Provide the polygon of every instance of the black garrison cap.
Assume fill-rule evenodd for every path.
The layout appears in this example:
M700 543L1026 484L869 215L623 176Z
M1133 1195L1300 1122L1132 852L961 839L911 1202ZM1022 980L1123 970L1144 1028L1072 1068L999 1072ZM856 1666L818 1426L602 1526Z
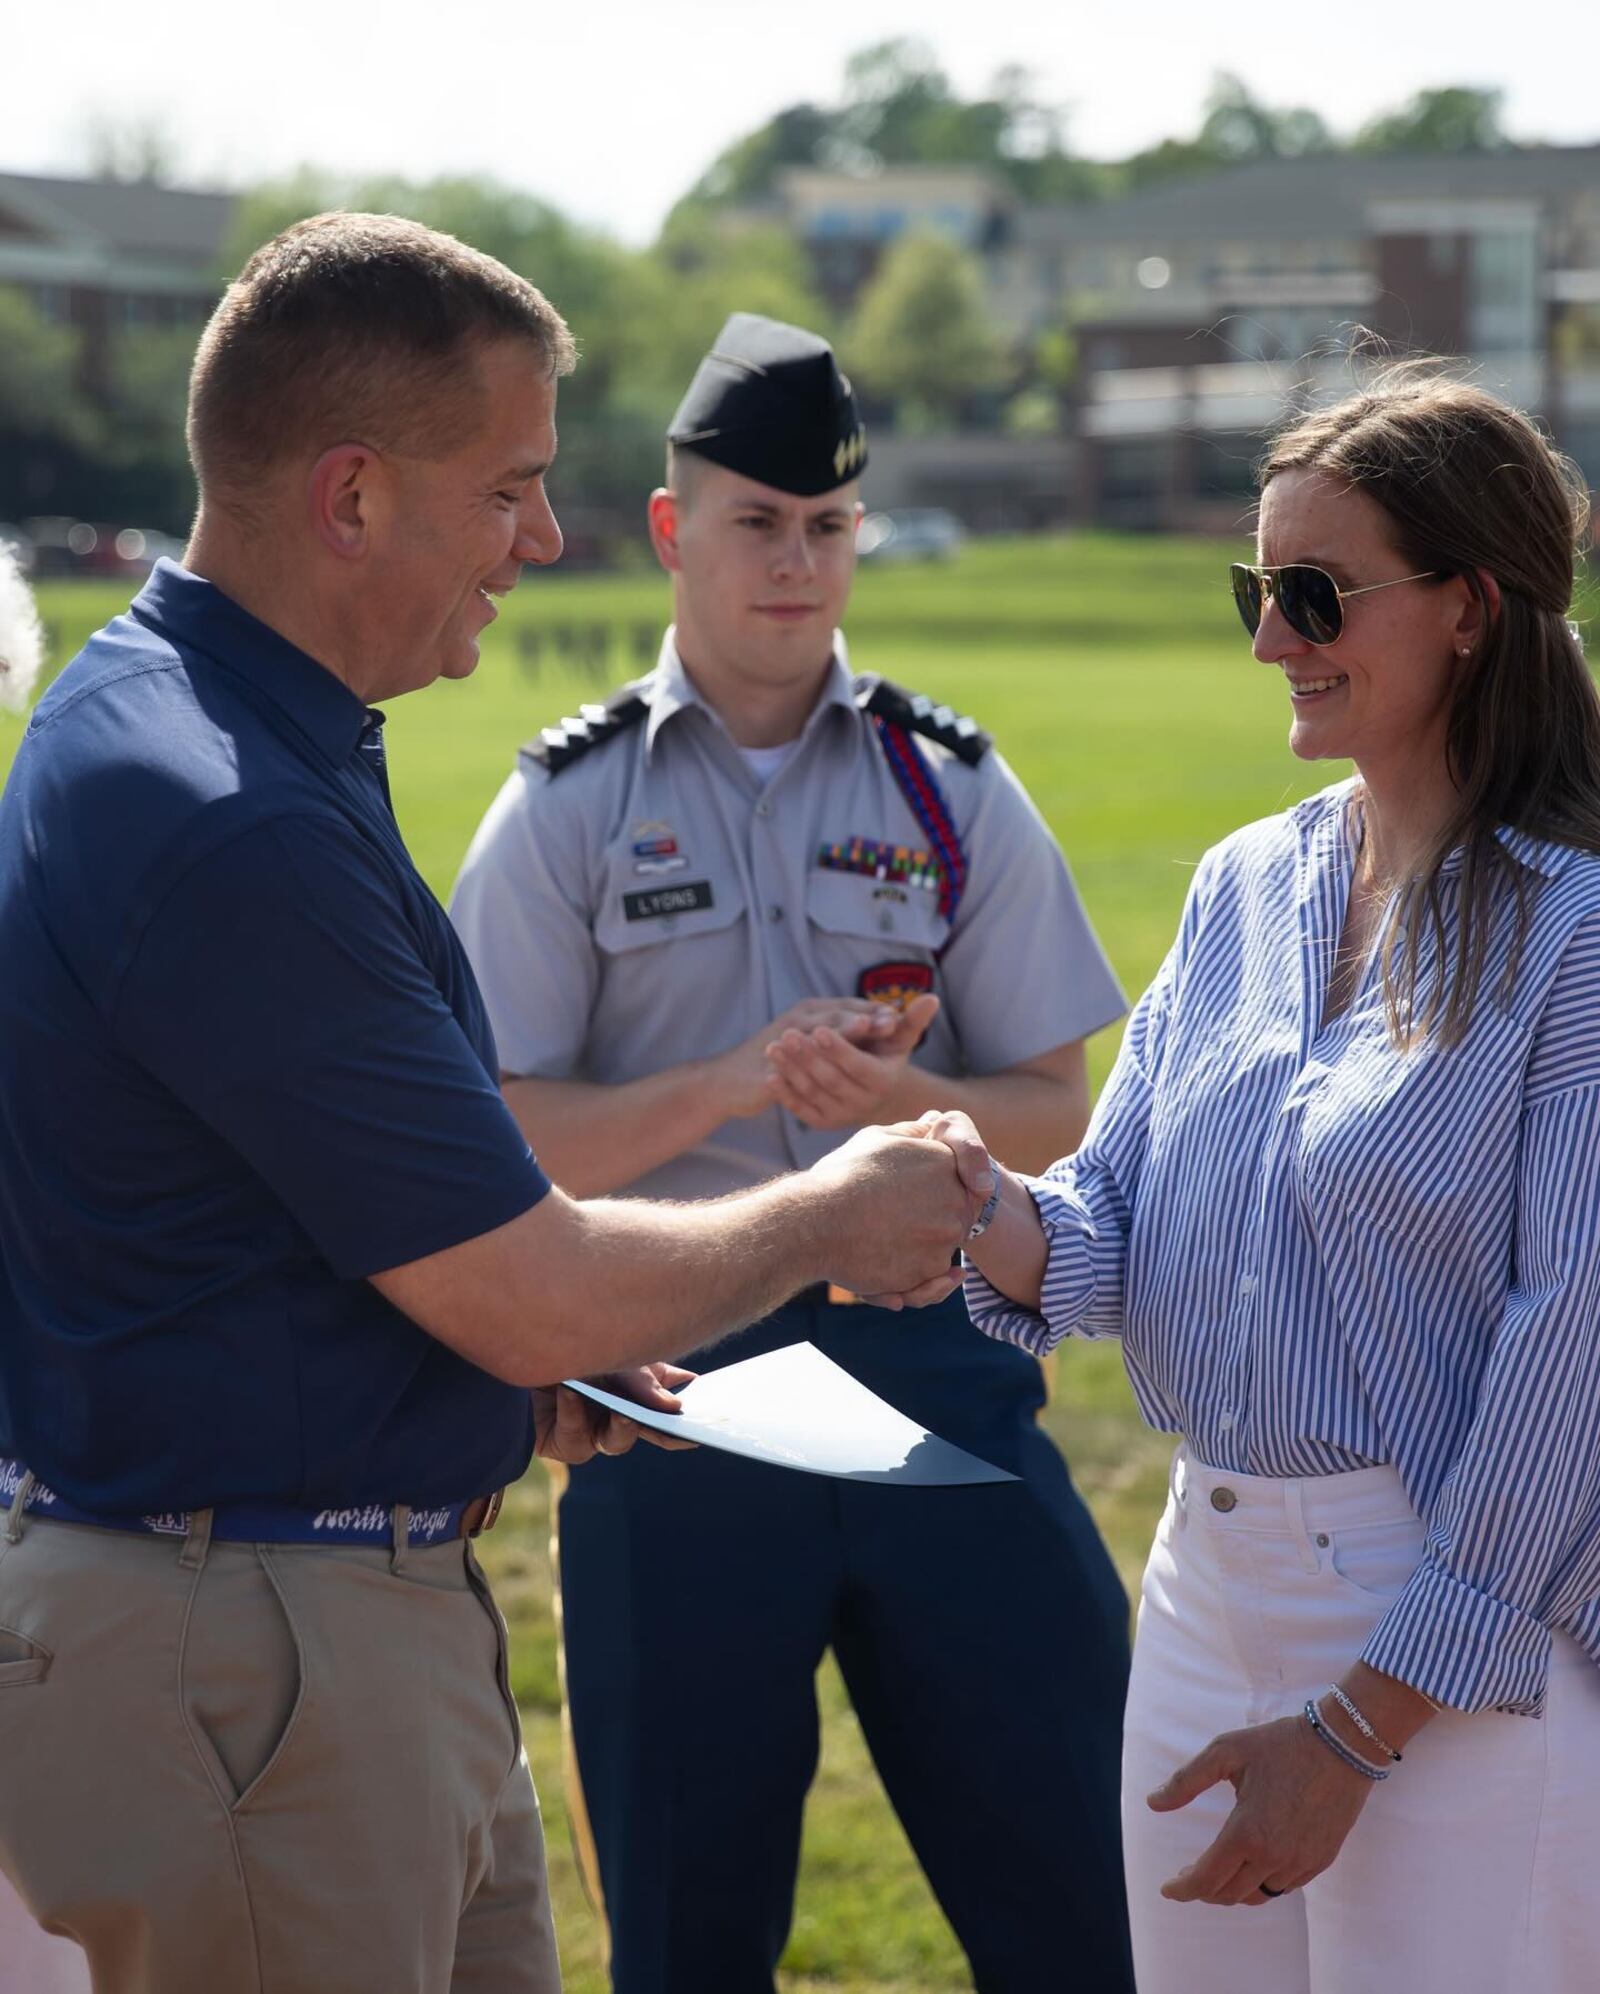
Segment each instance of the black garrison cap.
M827 492L857 476L867 462L866 437L848 379L842 374L826 341L802 329L751 313L731 314L699 368L667 432L672 444L779 490L807 498Z

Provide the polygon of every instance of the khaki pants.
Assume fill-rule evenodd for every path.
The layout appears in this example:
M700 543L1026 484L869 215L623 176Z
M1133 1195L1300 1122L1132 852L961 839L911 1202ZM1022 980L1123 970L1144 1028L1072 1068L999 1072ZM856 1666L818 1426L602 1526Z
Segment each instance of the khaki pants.
M94 1994L555 1994L559 1981L539 1815L506 1676L504 1627L469 1548L459 1541L418 1550L212 1543L205 1511L182 1539L99 1530L0 1512L0 1865L43 1926L77 1940L88 1956Z

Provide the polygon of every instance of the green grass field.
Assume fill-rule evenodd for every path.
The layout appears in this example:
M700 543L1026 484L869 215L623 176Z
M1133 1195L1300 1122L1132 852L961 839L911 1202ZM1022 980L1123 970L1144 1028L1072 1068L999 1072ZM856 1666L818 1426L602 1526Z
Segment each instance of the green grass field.
M949 569L862 572L850 620L852 662L953 702L991 729L1065 847L1093 917L1130 996L1151 976L1173 932L1191 868L1205 848L1236 825L1275 810L1346 771L1298 765L1286 750L1287 707L1280 676L1253 663L1226 586L1226 562L1246 546L1090 535L976 545ZM558 572L526 579L487 638L475 678L396 703L388 732L396 810L423 872L443 896L479 816L509 767L517 742L642 667L635 652L666 613L666 589L654 576L564 577ZM832 1668L819 1683L826 1718L822 1772L809 1809L799 1902L783 1983L789 1994L933 1994L971 1984L876 1781ZM546 1548L549 1504L537 1470L514 1492L485 1552L513 1628L515 1682L546 1813L559 1926L570 1994L601 1994L600 1933L582 1898L561 1801L559 1703ZM1049 1420L1132 1588L1162 1499L1169 1442L1139 1425L1113 1348L1096 1345L1062 1353ZM41 592L58 662L127 600L125 588L80 585ZM0 715L0 776L9 764L21 723ZM1090 1049L1098 1084L1116 1047L1110 1031ZM570 657L586 642L599 652L595 677L579 673Z

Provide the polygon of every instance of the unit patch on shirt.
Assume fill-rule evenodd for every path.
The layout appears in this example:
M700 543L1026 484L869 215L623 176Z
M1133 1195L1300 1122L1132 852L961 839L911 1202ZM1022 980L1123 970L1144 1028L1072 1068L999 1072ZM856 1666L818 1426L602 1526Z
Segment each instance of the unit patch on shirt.
M689 860L680 850L675 834L670 826L661 821L644 821L634 825L632 835L632 852L635 860L634 871L640 875L654 875L675 872L686 868Z
M932 991L935 971L931 963L912 961L888 961L864 969L858 978L857 993L860 997L889 1004L902 1011L915 996Z
M675 915L711 908L714 903L711 883L706 880L623 894L624 916L629 922Z

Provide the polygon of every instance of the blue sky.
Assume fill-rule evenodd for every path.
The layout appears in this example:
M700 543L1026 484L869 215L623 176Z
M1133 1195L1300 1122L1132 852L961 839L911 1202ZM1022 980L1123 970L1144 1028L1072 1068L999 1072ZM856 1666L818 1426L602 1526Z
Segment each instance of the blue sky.
M929 41L962 91L978 92L1005 62L1030 67L1044 96L1069 106L1075 146L1108 157L1193 126L1213 71L1231 69L1270 103L1313 103L1338 129L1431 84L1461 82L1503 86L1512 133L1573 143L1600 141L1592 34L1580 49L1575 0L1517 0L1514 34L1482 35L1464 9L1444 33L1437 10L1385 0L1342 0L1338 8L1207 7L1188 0L1091 7L1044 0L857 0L823 7L800 0L564 0L543 12L474 0L387 0L375 8L342 8L332 0L279 0L247 7L189 0L136 8L121 0L68 0L60 6L0 0L0 167L31 172L80 170L95 119L159 122L189 179L230 185L312 162L338 169L492 173L632 242L647 240L672 200L723 145L790 101L836 97L845 57L865 44L912 32Z

